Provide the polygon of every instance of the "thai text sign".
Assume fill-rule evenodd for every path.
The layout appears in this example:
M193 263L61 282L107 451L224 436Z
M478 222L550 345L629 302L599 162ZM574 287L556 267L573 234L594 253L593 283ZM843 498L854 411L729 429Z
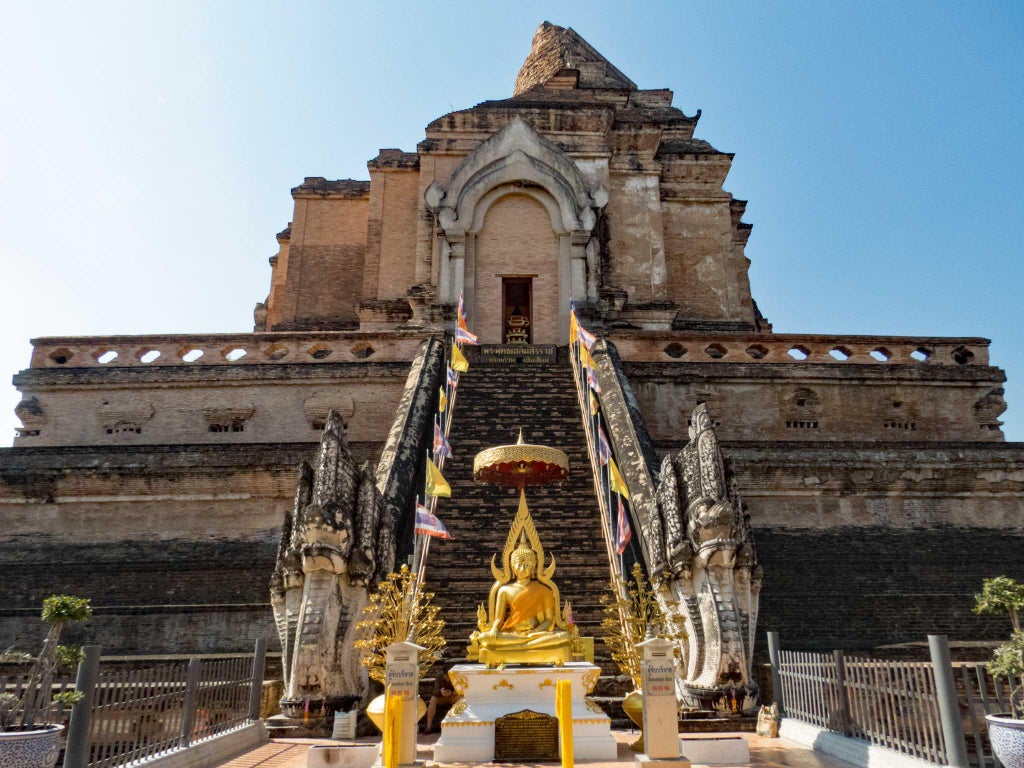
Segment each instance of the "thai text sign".
M670 652L663 655L653 653L650 658L644 659L643 675L644 697L675 697L675 669L673 657Z
M418 666L415 662L409 661L396 660L387 664L385 682L391 694L396 696L403 700L411 700L416 696L418 679Z
M480 359L482 363L494 364L499 363L512 365L521 364L555 364L557 357L557 350L555 345L481 345L480 350Z

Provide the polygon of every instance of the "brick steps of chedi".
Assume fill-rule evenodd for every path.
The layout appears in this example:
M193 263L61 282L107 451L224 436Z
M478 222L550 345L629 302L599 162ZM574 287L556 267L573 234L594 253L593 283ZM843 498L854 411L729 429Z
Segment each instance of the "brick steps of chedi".
M432 543L426 570L426 582L447 622L448 656L455 659L463 655L468 634L476 628L476 607L486 601L493 579L489 566L492 555L500 555L517 508L518 490L476 483L472 477L473 457L482 449L515 442L521 427L526 442L556 447L569 455L570 477L562 484L527 489L527 500L545 552L554 555L557 565L554 578L563 600L570 600L581 634L595 636L596 661L609 673L615 669L599 636L603 609L599 598L609 590L609 568L576 393L569 364L563 360L550 366L473 363L471 370L461 376L449 440L455 455L445 463L444 475L452 487L452 498L439 500L437 511L453 538Z

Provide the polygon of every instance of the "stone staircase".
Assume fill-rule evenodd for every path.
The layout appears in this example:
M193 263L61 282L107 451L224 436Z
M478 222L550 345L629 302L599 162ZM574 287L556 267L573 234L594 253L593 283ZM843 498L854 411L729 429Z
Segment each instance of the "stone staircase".
M609 590L609 568L578 404L566 351L560 348L557 364L486 364L471 358L471 369L461 376L450 440L454 456L446 462L444 473L452 488L452 499L439 499L437 513L454 538L432 542L426 573L427 588L433 592L446 622L447 659L463 659L469 634L476 628L476 606L486 602L493 579L489 565L492 555L501 553L518 504L518 490L474 483L472 472L473 457L484 448L515 442L521 427L526 442L544 444L565 451L570 461L570 477L560 486L556 485L527 489L527 500L545 552L555 555L557 566L554 578L564 600L571 600L581 635L595 637L595 660L606 674L618 674L599 635L603 610L599 600Z

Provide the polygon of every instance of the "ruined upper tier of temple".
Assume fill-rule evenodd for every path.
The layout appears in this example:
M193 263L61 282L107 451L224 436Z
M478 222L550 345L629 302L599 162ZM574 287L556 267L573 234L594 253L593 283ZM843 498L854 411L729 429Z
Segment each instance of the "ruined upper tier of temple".
M723 188L733 157L694 137L697 120L674 107L670 90L642 90L575 32L544 22L537 31L511 96L450 113L431 122L414 153L386 148L368 163L369 181L309 177L295 189L292 222L278 234L268 296L256 306L254 334L36 339L30 369L19 373L19 446L118 444L303 442L314 439L332 407L344 416L351 440L378 443L387 432L408 364L422 338L451 330L455 304L463 294L469 321L482 342L566 343L571 299L590 328L614 340L654 439L671 443L685 433L687 415L701 401L730 418L721 426L722 439L1002 441L1003 371L988 364L988 340L975 338L876 337L773 333L752 299L744 248L752 227L740 219L746 206Z
M256 330L356 329L374 331L441 317L437 310L464 295L468 313L483 342L501 343L506 323L501 313L512 285L524 286L523 299L534 343L566 343L570 298L606 327L754 331L768 330L752 301L744 246L752 228L741 220L745 205L722 188L733 157L694 137L699 115L690 117L672 105L671 90L641 90L572 30L544 23L535 35L532 49L519 74L513 96L444 115L430 123L415 153L385 148L368 163L370 181L309 179L291 191L296 203L293 222L280 236L268 300Z

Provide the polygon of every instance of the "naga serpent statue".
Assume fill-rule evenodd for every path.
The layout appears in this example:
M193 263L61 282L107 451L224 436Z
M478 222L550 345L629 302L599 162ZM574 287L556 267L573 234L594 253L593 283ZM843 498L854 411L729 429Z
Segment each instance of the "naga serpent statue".
M666 613L680 621L688 636L683 650L685 673L677 681L677 696L683 704L709 709L731 694L735 709L758 697L751 670L762 569L757 563L750 522L725 464L706 404L701 404L693 411L689 429L689 443L676 454L663 457L657 499L663 554L669 570L664 583L677 606Z
M322 718L331 711L352 709L368 692L367 674L353 645L356 628L374 585L394 569L395 551L394 526L383 521L383 503L370 462L358 467L349 449L341 416L332 411L328 417L314 465L302 462L294 506L285 519L270 588L272 606L283 652L284 694L281 700L282 711L288 718Z

